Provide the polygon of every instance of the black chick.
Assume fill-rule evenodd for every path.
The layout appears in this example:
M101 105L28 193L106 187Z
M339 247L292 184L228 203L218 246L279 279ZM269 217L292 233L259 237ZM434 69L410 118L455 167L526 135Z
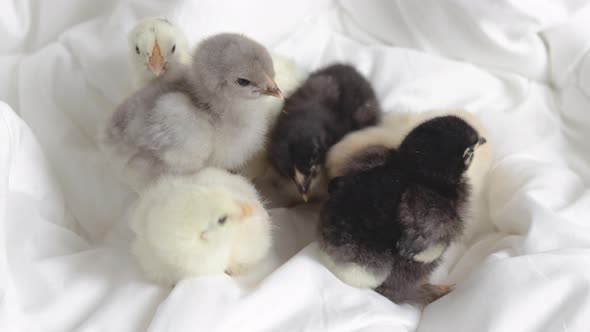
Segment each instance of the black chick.
M270 159L272 164L279 174L294 181L299 192L305 201L315 178L320 174L328 149L349 132L377 124L380 118L381 111L374 92L369 82L352 66L340 64L335 64L312 73L303 85L296 90L285 102L284 110L280 115L271 135Z
M399 149L375 148L365 154L368 160L355 172L333 179L330 183L330 197L324 205L320 215L320 244L326 264L340 279L356 287L375 288L378 292L397 303L408 302L419 304L427 304L450 292L450 286L438 286L428 283L429 276L438 264L445 249L462 234L463 223L470 197L470 186L465 174L473 158L476 148L487 141L477 131L463 120L454 116L444 116L432 119L414 128L402 142Z

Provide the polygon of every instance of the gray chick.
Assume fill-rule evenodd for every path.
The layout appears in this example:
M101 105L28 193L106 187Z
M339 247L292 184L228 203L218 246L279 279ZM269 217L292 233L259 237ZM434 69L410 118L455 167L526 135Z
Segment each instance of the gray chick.
M192 65L174 75L159 77L126 99L115 111L103 134L102 147L122 169L124 178L136 189L141 189L147 183L163 174L191 174L206 166L212 166L230 170L238 168L262 148L267 131L267 116L263 109L264 96L283 97L274 80L274 70L271 56L262 45L244 36L237 34L219 34L203 40L196 48Z
M359 164L361 156L365 163L355 171L333 179L329 186L330 195L320 214L320 242L323 260L328 268L343 281L355 287L373 288L396 303L407 302L426 305L449 292L451 287L428 284L428 277L439 263L446 248L461 236L470 196L470 184L466 173L473 159L476 149L487 141L472 126L457 116L444 116L431 119L415 127L404 139L398 149L375 146L357 157L355 163Z

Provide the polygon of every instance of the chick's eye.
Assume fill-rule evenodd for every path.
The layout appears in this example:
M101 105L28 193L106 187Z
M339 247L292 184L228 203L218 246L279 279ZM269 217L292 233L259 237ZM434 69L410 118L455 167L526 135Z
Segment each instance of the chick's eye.
M246 79L240 78L238 78L236 82L239 85L244 87L249 85L250 83L250 81Z
M218 220L218 224L222 225L226 223L227 219L227 216L225 215L221 217Z
M312 177L315 177L317 175L318 171L318 170L317 166L313 165L315 166L312 166L310 170L310 175L311 173Z
M464 162L466 166L469 166L473 159L474 155L474 148L472 147L465 149L463 156Z
M175 53L176 45L173 45L172 50L171 48L171 53Z
M138 54L139 56L140 52L139 48L137 45L135 48L136 54Z

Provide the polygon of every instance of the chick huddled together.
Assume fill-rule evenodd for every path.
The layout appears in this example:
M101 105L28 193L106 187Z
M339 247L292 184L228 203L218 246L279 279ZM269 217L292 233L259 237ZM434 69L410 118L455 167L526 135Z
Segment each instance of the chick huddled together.
M103 147L114 162L120 166L133 186L138 189L164 174L191 174L207 166L229 169L239 168L262 148L267 130L267 114L260 108L266 104L261 102L264 96L283 97L274 80L275 73L271 57L263 46L252 40L238 34L221 34L203 40L195 50L192 64L175 73L171 72L150 82L127 98L115 111L104 134Z
M132 216L132 228L136 236L133 251L141 267L152 280L174 283L186 278L210 274L239 274L263 260L272 245L271 221L259 193L269 186L281 192L265 195L265 201L284 195L287 207L313 200L322 203L318 232L322 261L333 274L351 286L373 289L395 302L429 303L450 291L452 286L430 284L428 278L449 246L461 236L474 195L480 192L492 157L484 128L472 114L461 111L410 113L382 113L377 96L368 80L350 64L334 64L318 70L306 77L293 61L271 53L258 42L239 34L223 33L202 40L191 54L182 31L163 18L150 18L140 22L129 34L129 54L134 90L114 111L101 136L101 147L121 176L140 195Z
M461 236L470 206L472 189L468 172L475 160L482 165L489 162L476 157L487 141L478 131L459 116L447 115L427 118L422 122L412 123L409 131L399 143L393 141L397 137L377 134L375 130L355 133L356 141L349 138L336 146L328 163L333 178L330 183L330 196L321 211L319 233L322 256L327 266L342 280L356 287L373 288L395 302L429 303L450 291L451 287L430 284L427 279L440 262L444 251Z

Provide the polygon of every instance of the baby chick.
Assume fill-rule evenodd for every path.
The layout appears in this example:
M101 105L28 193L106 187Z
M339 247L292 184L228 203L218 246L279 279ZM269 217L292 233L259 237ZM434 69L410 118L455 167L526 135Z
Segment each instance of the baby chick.
M293 181L303 200L307 201L310 190L316 177L322 173L323 166L328 149L349 132L376 124L380 116L380 108L374 92L369 82L352 66L340 64L336 64L315 72L310 75L306 82L285 101L284 110L279 116L277 123L271 134L271 142L270 155L272 164L280 175Z
M132 78L132 82L134 90L144 86L156 77L183 68L182 64L187 65L191 63L191 57L186 39L182 31L164 18L158 17L151 17L143 20L136 25L130 32L128 36L130 69Z
M102 144L104 151L121 167L126 179L134 188L139 189L146 183L163 174L190 174L206 166L212 166L230 170L238 168L262 148L267 130L267 113L262 109L264 105L263 96L283 97L273 78L275 74L271 57L263 46L248 38L237 34L219 34L203 40L196 49L193 64L174 77L158 78L126 99L115 111L105 129Z
M473 160L476 150L487 141L467 122L456 116L444 116L431 119L415 127L406 137L397 150L378 148L372 152L372 163L360 170L333 179L330 184L330 196L320 213L320 240L322 255L327 267L344 282L357 287L373 288L396 303L409 302L420 304L430 303L451 290L450 286L437 286L428 283L428 277L438 264L446 248L461 235L470 192L470 185L465 173Z
M185 278L211 274L227 273L233 275L241 273L248 267L260 261L267 253L271 245L271 229L269 216L259 200L258 194L251 184L244 178L216 168L207 168L191 176L164 177L143 192L133 213L131 226L136 235L133 245L133 251L141 267L150 279L160 282L173 283Z
M421 123L439 116L453 115L461 118L472 126L484 137L488 137L488 131L475 114L461 110L435 110L424 112L390 112L383 115L381 123L377 126L354 132L347 135L329 150L326 161L326 167L329 178L333 178L366 168L379 161L379 152L398 147L409 132ZM488 143L480 147L466 174L471 186L473 195L479 194L484 186L486 176L491 164L493 155L492 144Z

